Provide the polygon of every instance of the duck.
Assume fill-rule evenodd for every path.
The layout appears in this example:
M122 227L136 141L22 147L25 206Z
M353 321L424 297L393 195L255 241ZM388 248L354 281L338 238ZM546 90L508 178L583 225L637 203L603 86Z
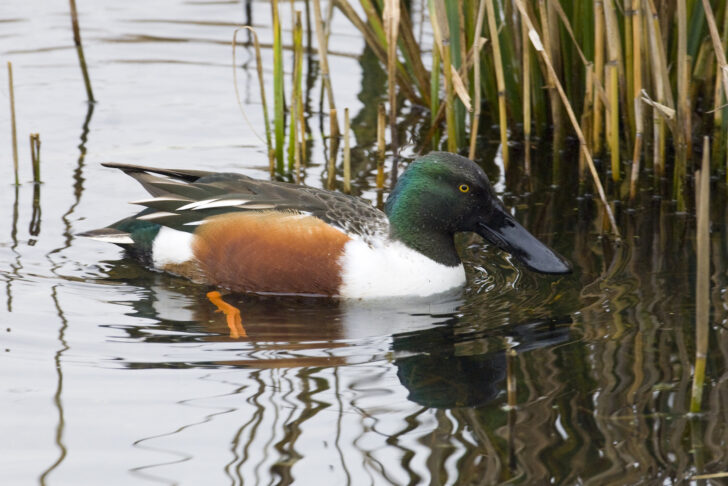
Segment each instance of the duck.
M142 212L105 227L80 234L87 237L121 246L127 255L156 270L188 278L192 281L235 292L259 294L290 294L355 299L434 296L466 286L466 271L453 239L456 233L473 231L498 248L510 254L525 268L540 273L557 275L571 272L570 262L532 235L509 213L495 193L483 169L473 161L453 153L433 152L415 159L398 178L381 211L364 199L328 190L282 182L260 180L236 173L220 173L197 170L166 169L119 163L102 163L106 167L119 169L139 182L151 197L131 203L143 206Z

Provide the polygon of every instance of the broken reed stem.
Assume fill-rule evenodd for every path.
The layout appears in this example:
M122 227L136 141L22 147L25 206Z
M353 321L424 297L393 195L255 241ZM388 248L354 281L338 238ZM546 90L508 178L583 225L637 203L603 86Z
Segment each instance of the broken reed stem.
M17 132L14 93L14 86L12 68L12 63L7 61L9 89L10 106L11 128L12 146L13 154L13 162L15 185L19 185L18 156Z
M33 176L33 182L38 185L41 181L40 176L40 137L38 133L34 133L29 135L31 159Z
M396 121L397 113L396 77L397 57L397 43L400 19L400 13L399 0L385 0L383 13L384 29L386 34L387 50L387 64L388 92L390 112L389 122L390 128L390 138L393 151L395 158L398 150L398 145Z
M696 182L697 242L696 306L696 345L695 368L692 388L690 408L691 413L698 413L701 409L706 362L708 350L710 299L710 236L709 232L710 216L710 146L709 137L705 136L703 140L703 154L701 168L696 174L695 178Z
M81 69L87 94L88 101L93 103L95 100L93 94L82 44L81 40L80 31L78 20L78 16L76 7L75 0L69 0L72 26L74 41L79 59Z
M386 109L384 103L379 103L378 107L377 126L377 167L376 186L380 191L384 186L384 165L386 145L385 139L386 117Z
M521 15L522 21L526 22L528 26L529 37L534 47L542 58L547 68L550 75L555 82L555 86L566 110L570 120L579 140L581 149L584 153L596 188L609 219L613 233L619 239L620 235L612 210L608 203L591 154L587 146L584 135L580 128L575 115L561 84L556 76L554 68L549 57L545 51L538 34L534 27L528 14L523 0L515 0L515 3Z
M253 34L254 43L256 54L256 66L263 109L264 122L265 126L266 144L269 152L272 148L271 133L266 99L261 56L257 33L252 27L244 26L234 30L232 44L232 63L234 87L237 102L241 113L252 133L260 140L263 141L248 118L243 106L239 92L237 76L236 50L237 42L237 33L241 30L246 29Z
M486 0L486 5L488 16L488 24L493 54L493 62L495 67L499 115L501 151L504 167L507 171L509 165L509 161L506 102L505 98L506 94L506 89L503 69L503 65L494 7L493 0ZM475 39L474 45L477 46L479 35ZM476 93L479 93L479 87L477 87ZM479 54L475 57L479 59ZM476 54L478 53L476 48Z
M334 188L335 178L336 157L338 149L338 143L337 136L338 136L337 115L335 109L330 109L330 125L329 148L329 155L328 174L327 185L330 190ZM337 135L334 135L335 131Z
M320 0L313 0L315 25L318 43L318 50L321 75L324 88L327 94L328 105L332 116L336 117L336 110L333 91L330 78L327 54L327 43L322 18ZM329 122L332 130L331 137L338 137L339 133L338 120L335 118Z
M642 106L639 98L634 99L635 106L636 130L635 142L632 163L632 168L630 180L630 186L629 197L630 203L634 203L637 191L637 184L641 163L641 154L643 139L643 125Z
M559 96L555 88L557 74L552 62L552 69L547 71L547 88L549 97L553 129L553 148L554 154L558 153L561 149L561 145L563 140L563 122L560 109ZM554 57L554 48L551 44L552 38L548 7L545 0L539 0L539 14L541 18L541 22L543 46L550 62Z
M283 150L285 134L285 108L283 76L283 65L281 33L280 20L278 8L278 0L273 0L271 4L272 9L273 27L273 40L274 102L275 148L276 170L281 175L284 171Z
M350 123L349 108L345 108L344 113L344 153L343 164L344 180L343 189L345 193L349 194L351 191L351 163L350 140Z

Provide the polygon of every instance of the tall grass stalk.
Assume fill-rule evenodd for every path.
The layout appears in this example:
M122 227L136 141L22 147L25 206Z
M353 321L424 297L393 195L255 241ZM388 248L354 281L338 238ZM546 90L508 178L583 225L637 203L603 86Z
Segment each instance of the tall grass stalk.
M499 37L496 22L495 11L493 5L493 0L485 0L488 17L488 24L493 54L493 59L496 75L497 92L499 112L500 137L501 141L501 151L503 160L504 168L507 169L509 164L508 136L506 104L506 89L503 68L503 61L501 53ZM480 57L476 52L476 58Z
M11 132L11 137L13 157L14 180L16 186L19 185L18 156L17 134L16 117L14 91L14 86L12 66L12 62L7 62L9 88L10 110Z
M705 377L705 371L708 349L710 298L710 236L709 232L710 218L710 139L706 136L703 140L703 154L701 168L696 174L696 178L697 248L696 301L696 354L690 406L690 411L695 414L701 411L702 393Z
M622 52L614 0L605 0L604 6L605 26L607 41L607 54L608 60L605 66L605 81L607 85L607 91L609 102L607 117L607 136L610 154L612 177L613 181L617 182L621 181L620 160L620 98L620 85L624 85L620 81L620 74L622 70L621 53Z
M481 112L481 79L480 56L478 51L474 57L474 80L473 84L474 102L474 108L471 119L471 127L469 151L469 158L474 159ZM485 11L485 4L487 0L480 0L474 33L474 46L478 45L482 31Z

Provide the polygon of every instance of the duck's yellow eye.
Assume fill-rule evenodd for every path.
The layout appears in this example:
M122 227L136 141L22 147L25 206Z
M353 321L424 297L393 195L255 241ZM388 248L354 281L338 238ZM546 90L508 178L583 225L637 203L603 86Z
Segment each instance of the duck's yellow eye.
M459 190L463 193L465 193L469 192L470 188L469 185L465 184L461 184L459 187Z

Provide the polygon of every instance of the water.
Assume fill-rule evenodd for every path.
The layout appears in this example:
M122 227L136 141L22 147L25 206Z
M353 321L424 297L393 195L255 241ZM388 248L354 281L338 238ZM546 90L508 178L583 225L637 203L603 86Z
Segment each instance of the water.
M158 2L143 6L107 1L79 4L82 33L97 105L87 106L66 5L9 0L0 5L0 53L14 65L22 185L13 187L9 136L1 146L0 263L4 301L0 309L0 484L504 484L673 484L699 481L695 475L728 472L728 357L725 188L716 182L712 223L711 328L703 414L687 415L694 357L694 220L645 193L635 209L619 208L618 219L625 237L621 246L599 236L603 217L588 199L579 199L572 176L551 181L548 149L534 163L540 178L532 186L516 171L506 179L494 159L495 147L484 139L479 159L519 221L574 262L574 275L556 278L523 271L473 235L458 239L470 280L467 291L432 302L340 303L324 299L238 296L224 297L241 309L249 339L230 339L225 319L205 297L206 289L124 260L118 248L73 236L131 214L136 209L124 202L144 197L142 189L131 179L98 164L107 160L171 167L240 171L258 178L267 178L266 150L242 119L235 101L230 63L233 24L246 20L240 2ZM338 107L350 107L355 134L354 191L373 201L375 104L385 99L384 76L346 20L336 14L332 30L332 77ZM329 121L319 115L320 79L307 77L311 162L305 172L305 183L321 187L325 180L323 128ZM253 57L241 47L239 77L244 110L259 133L262 121ZM41 134L42 186L31 184L27 135ZM269 4L255 1L251 12L263 43L270 43ZM405 132L417 138L416 110L405 110ZM272 52L264 47L263 58L270 84ZM290 23L290 9L281 3L284 30ZM9 134L8 116L1 116L0 134ZM315 56L306 65L315 74ZM576 162L568 153L561 164Z

